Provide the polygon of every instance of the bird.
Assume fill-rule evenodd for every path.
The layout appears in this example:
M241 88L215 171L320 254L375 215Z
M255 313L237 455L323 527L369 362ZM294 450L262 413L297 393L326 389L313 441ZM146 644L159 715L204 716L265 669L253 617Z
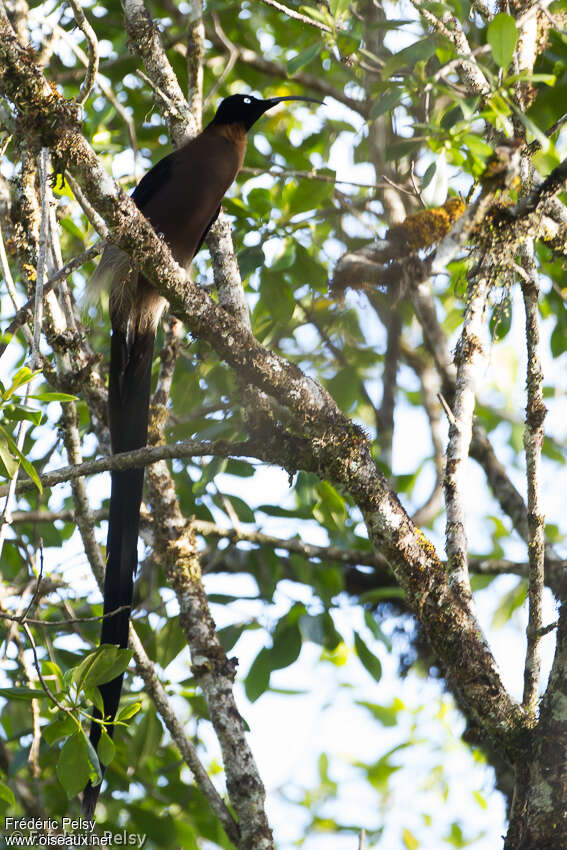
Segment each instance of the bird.
M290 95L262 99L248 94L234 94L222 100L211 122L195 137L156 163L143 177L132 194L135 204L165 241L177 262L187 270L220 212L222 199L241 169L246 152L248 131L263 114L284 101L323 102L310 97ZM108 388L108 419L112 454L135 450L145 446L147 438L152 363L156 331L166 302L143 275L132 267L128 256L115 245L108 244L88 285L92 296L104 289L110 289L109 308L111 324L110 362ZM100 643L127 647L130 614L133 598L134 577L137 567L137 547L144 474L144 467L112 471L103 596L104 602ZM123 678L123 674L99 686L104 713L94 708L89 740L96 751L101 735L101 720L105 722L108 735L113 735L113 721L118 710ZM82 809L87 819L92 819L100 792L102 777L97 785L88 782L83 792Z

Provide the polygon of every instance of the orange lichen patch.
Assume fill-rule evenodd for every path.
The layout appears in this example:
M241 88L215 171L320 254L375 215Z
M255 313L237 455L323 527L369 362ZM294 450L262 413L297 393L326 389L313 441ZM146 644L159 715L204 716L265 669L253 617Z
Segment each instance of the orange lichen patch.
M451 197L441 206L437 208L424 210L409 216L400 224L390 228L386 237L392 246L412 253L430 247L443 239L450 230L454 223L465 211L466 205L460 198Z

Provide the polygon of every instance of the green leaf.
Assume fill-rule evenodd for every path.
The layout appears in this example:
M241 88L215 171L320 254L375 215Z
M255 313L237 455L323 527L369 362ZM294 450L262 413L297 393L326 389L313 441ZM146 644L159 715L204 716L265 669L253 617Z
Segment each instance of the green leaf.
M374 604L385 599L403 599L405 594L402 588L398 587L381 587L362 593L359 598L361 603L369 603Z
M4 391L3 396L4 401L8 400L18 388L32 381L36 375L40 374L40 369L32 372L26 365L18 370L14 376L12 383L8 389Z
M498 13L490 23L487 29L487 40L491 48L493 57L496 63L502 68L507 68L512 60L518 37L518 32L516 24L512 16L505 13Z
M382 668L380 660L369 649L359 634L355 631L354 635L355 647L358 657L365 668L376 681L380 681L382 674Z
M22 466L35 484L40 493L42 493L43 489L35 468L33 466L22 453L18 448L16 443L8 432L0 424L0 445L3 437L8 445L10 453L13 455ZM5 463L4 458L2 459Z
M114 758L116 748L112 740L104 728L101 732L101 736L98 744L97 751L99 759L102 765L106 766L110 764Z
M332 652L339 646L342 641L342 636L336 629L332 618L328 612L325 612L320 614L314 615L305 614L300 618L299 625L302 634L306 639L322 646Z
M31 395L28 397L30 398L46 402L58 401L56 402L72 402L77 400L77 396L60 392L44 392Z
M319 9L309 6L303 5L299 7L299 11L304 14L329 26L332 26L333 21L327 9L323 6Z
M297 660L301 651L302 644L301 633L297 623L289 623L287 616L280 620L273 634L273 646L268 650L269 656L269 662L272 670L281 669L289 666Z
M5 782L0 782L0 800L4 801L10 806L15 806L15 797L9 786L4 783Z
M18 468L18 463L11 452L8 441L4 434L0 433L0 461L4 468L4 474L10 479L14 477Z
M272 669L269 658L269 653L267 649L263 648L254 660L246 677L245 684L245 689L247 697L251 702L254 702L269 688L270 676Z
M519 609L525 603L527 589L525 580L520 580L513 589L504 594L499 603L492 617L492 626L495 630L501 628L508 623L515 611Z
M241 275L243 281L247 279L257 268L263 266L265 262L265 256L261 246L244 247L238 254L238 263Z
M323 47L323 42L318 41L298 54L287 62L287 69L289 76L293 76L296 72L310 63L318 56Z
M386 727L392 727L396 725L399 712L404 709L404 703L400 700L395 698L389 707L363 701L356 701L357 705L365 708L371 713L373 717Z
M372 634L375 639L381 641L391 653L392 649L392 642L388 636L384 632L380 624L371 611L364 609L364 618L365 624Z
M0 696L10 700L30 701L33 699L50 699L47 693L41 689L36 689L24 687L16 687L14 688L0 688Z
M68 714L64 718L53 722L46 726L42 727L42 736L50 746L62 737L66 737L73 734L76 729L76 725L72 718Z
M417 41L393 55L384 65L381 72L382 81L386 81L393 73L406 66L413 68L418 61L427 61L435 52L437 48L437 40L435 36L428 35L426 38Z
M125 671L132 656L132 651L125 649L120 649L114 645L108 644L103 644L96 650L88 655L72 672L72 681L80 688L94 687L108 682Z
M384 114L392 111L399 103L403 94L403 89L400 87L394 87L388 92L377 97L372 107L370 114L370 119L375 120Z
M122 707L117 714L115 720L117 722L123 722L129 719L139 712L142 706L141 702L133 702L135 703L128 704Z
M270 273L265 272L262 276L260 287L260 292L263 306L270 316L273 321L279 322L284 325L288 323L292 316L296 305L294 294L290 286L280 275L272 274L270 269Z
M91 768L86 737L82 731L78 731L67 739L61 749L56 768L57 776L69 799L77 795L85 786L90 778Z

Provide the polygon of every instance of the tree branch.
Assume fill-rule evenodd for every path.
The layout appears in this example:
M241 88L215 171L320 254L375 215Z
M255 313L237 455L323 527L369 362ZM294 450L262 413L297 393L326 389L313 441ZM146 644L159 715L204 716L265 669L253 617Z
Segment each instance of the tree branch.
M544 437L543 424L546 412L543 396L543 375L540 356L539 313L537 276L533 253L533 243L527 243L522 249L522 263L529 279L522 281L522 291L525 304L527 352L527 389L526 422L524 441L526 457L527 480L529 582L528 588L529 610L527 633L527 648L524 675L523 706L534 714L537 708L541 663L541 631L543 622L542 601L544 584L545 524L541 503L541 455Z

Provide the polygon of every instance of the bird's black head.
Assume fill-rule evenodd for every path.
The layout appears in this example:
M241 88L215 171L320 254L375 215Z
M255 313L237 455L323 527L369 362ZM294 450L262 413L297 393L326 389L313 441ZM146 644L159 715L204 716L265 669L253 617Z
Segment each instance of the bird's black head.
M268 110L282 101L294 100L318 103L323 103L310 97L292 96L275 97L264 100L248 95L232 95L221 102L214 117L209 126L214 125L225 125L235 123L243 123L247 131L251 128L254 123Z

